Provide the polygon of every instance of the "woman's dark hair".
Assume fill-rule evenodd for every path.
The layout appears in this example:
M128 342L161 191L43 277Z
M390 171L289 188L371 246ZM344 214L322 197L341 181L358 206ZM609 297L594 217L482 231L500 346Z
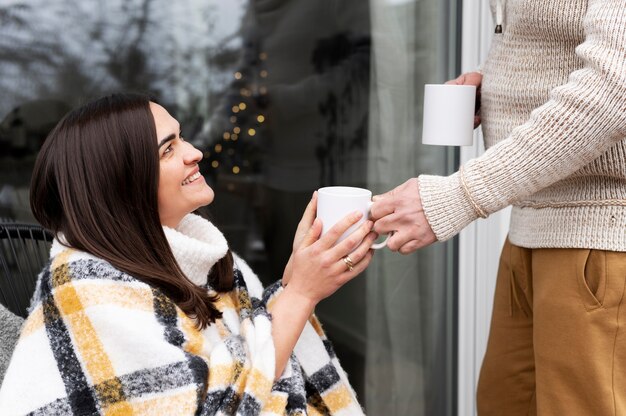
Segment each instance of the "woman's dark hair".
M155 122L149 106L150 98L139 94L115 94L98 99L72 111L63 118L48 136L37 158L33 172L30 195L32 213L38 221L57 235L61 233L69 246L92 254L107 261L117 268L164 292L188 315L195 318L199 328L204 328L221 316L214 304L218 296L209 296L207 290L192 283L184 274L175 259L160 223L158 208L159 158ZM230 251L212 269L208 279L218 291L230 290L233 285L233 260Z

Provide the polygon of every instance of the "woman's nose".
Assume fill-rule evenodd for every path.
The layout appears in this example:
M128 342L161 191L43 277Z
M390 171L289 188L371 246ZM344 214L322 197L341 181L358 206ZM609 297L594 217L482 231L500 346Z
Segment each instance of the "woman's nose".
M186 143L188 146L185 153L185 161L187 164L191 164L199 162L203 157L203 153L199 150L189 143Z

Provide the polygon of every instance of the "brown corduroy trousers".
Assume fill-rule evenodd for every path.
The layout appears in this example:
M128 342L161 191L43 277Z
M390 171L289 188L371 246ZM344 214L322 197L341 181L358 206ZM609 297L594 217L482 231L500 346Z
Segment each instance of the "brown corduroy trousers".
M528 415L551 416L626 416L626 253L583 249L529 249L513 246L507 239L502 252L497 280L488 346L481 370L477 395L478 415L483 416L515 416Z

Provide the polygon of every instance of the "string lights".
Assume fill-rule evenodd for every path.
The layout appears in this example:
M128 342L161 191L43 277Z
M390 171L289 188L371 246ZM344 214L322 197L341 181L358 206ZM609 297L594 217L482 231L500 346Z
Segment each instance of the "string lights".
M210 162L212 169L228 169L233 174L240 174L243 168L247 169L255 167L255 163L251 163L250 157L254 158L258 156L258 152L254 150L258 145L266 120L266 113L263 111L267 102L267 87L261 83L266 82L269 76L268 70L262 67L269 56L266 52L260 52L254 60L246 67L233 73L235 91L235 95L229 97L231 100L227 108L227 116L231 126L221 133L221 141L215 144L210 152L205 152L205 158L214 157Z

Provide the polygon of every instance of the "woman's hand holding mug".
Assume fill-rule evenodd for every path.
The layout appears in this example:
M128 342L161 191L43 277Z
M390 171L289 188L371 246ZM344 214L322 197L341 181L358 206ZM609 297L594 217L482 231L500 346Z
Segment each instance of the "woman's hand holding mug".
M340 287L366 269L372 258L371 247L378 234L371 232L373 221L362 221L363 213L355 211L345 216L322 235L322 221L318 218L314 219L312 223L307 223L313 216L317 198L314 197L308 207L298 228L294 242L294 250L290 259L283 278L283 285L289 284L289 289L298 292L300 296L316 304L333 293ZM353 226L357 227L348 237L340 238ZM303 237L301 232L308 227L306 233Z
M370 211L372 204L372 192L366 189L353 187L339 186L333 186L318 189L317 216L322 222L322 236L326 233L345 216L354 211L360 212L362 216L360 220L341 235L338 242L342 241L354 232L360 224L364 223L370 216ZM389 235L385 240L380 243L372 244L371 249L380 249L386 246Z
M368 266L372 256L371 248L378 235L371 231L374 222L365 219L362 212L358 209L354 209L341 217L339 221L322 234L323 223L321 219L316 217L316 212L318 207L319 193L315 192L307 207L299 224L294 237L293 251L285 270L283 277L283 285L294 284L309 288L304 291L310 291L310 297L316 299L316 302L330 295L345 283L358 275ZM297 284L297 280L305 280Z

